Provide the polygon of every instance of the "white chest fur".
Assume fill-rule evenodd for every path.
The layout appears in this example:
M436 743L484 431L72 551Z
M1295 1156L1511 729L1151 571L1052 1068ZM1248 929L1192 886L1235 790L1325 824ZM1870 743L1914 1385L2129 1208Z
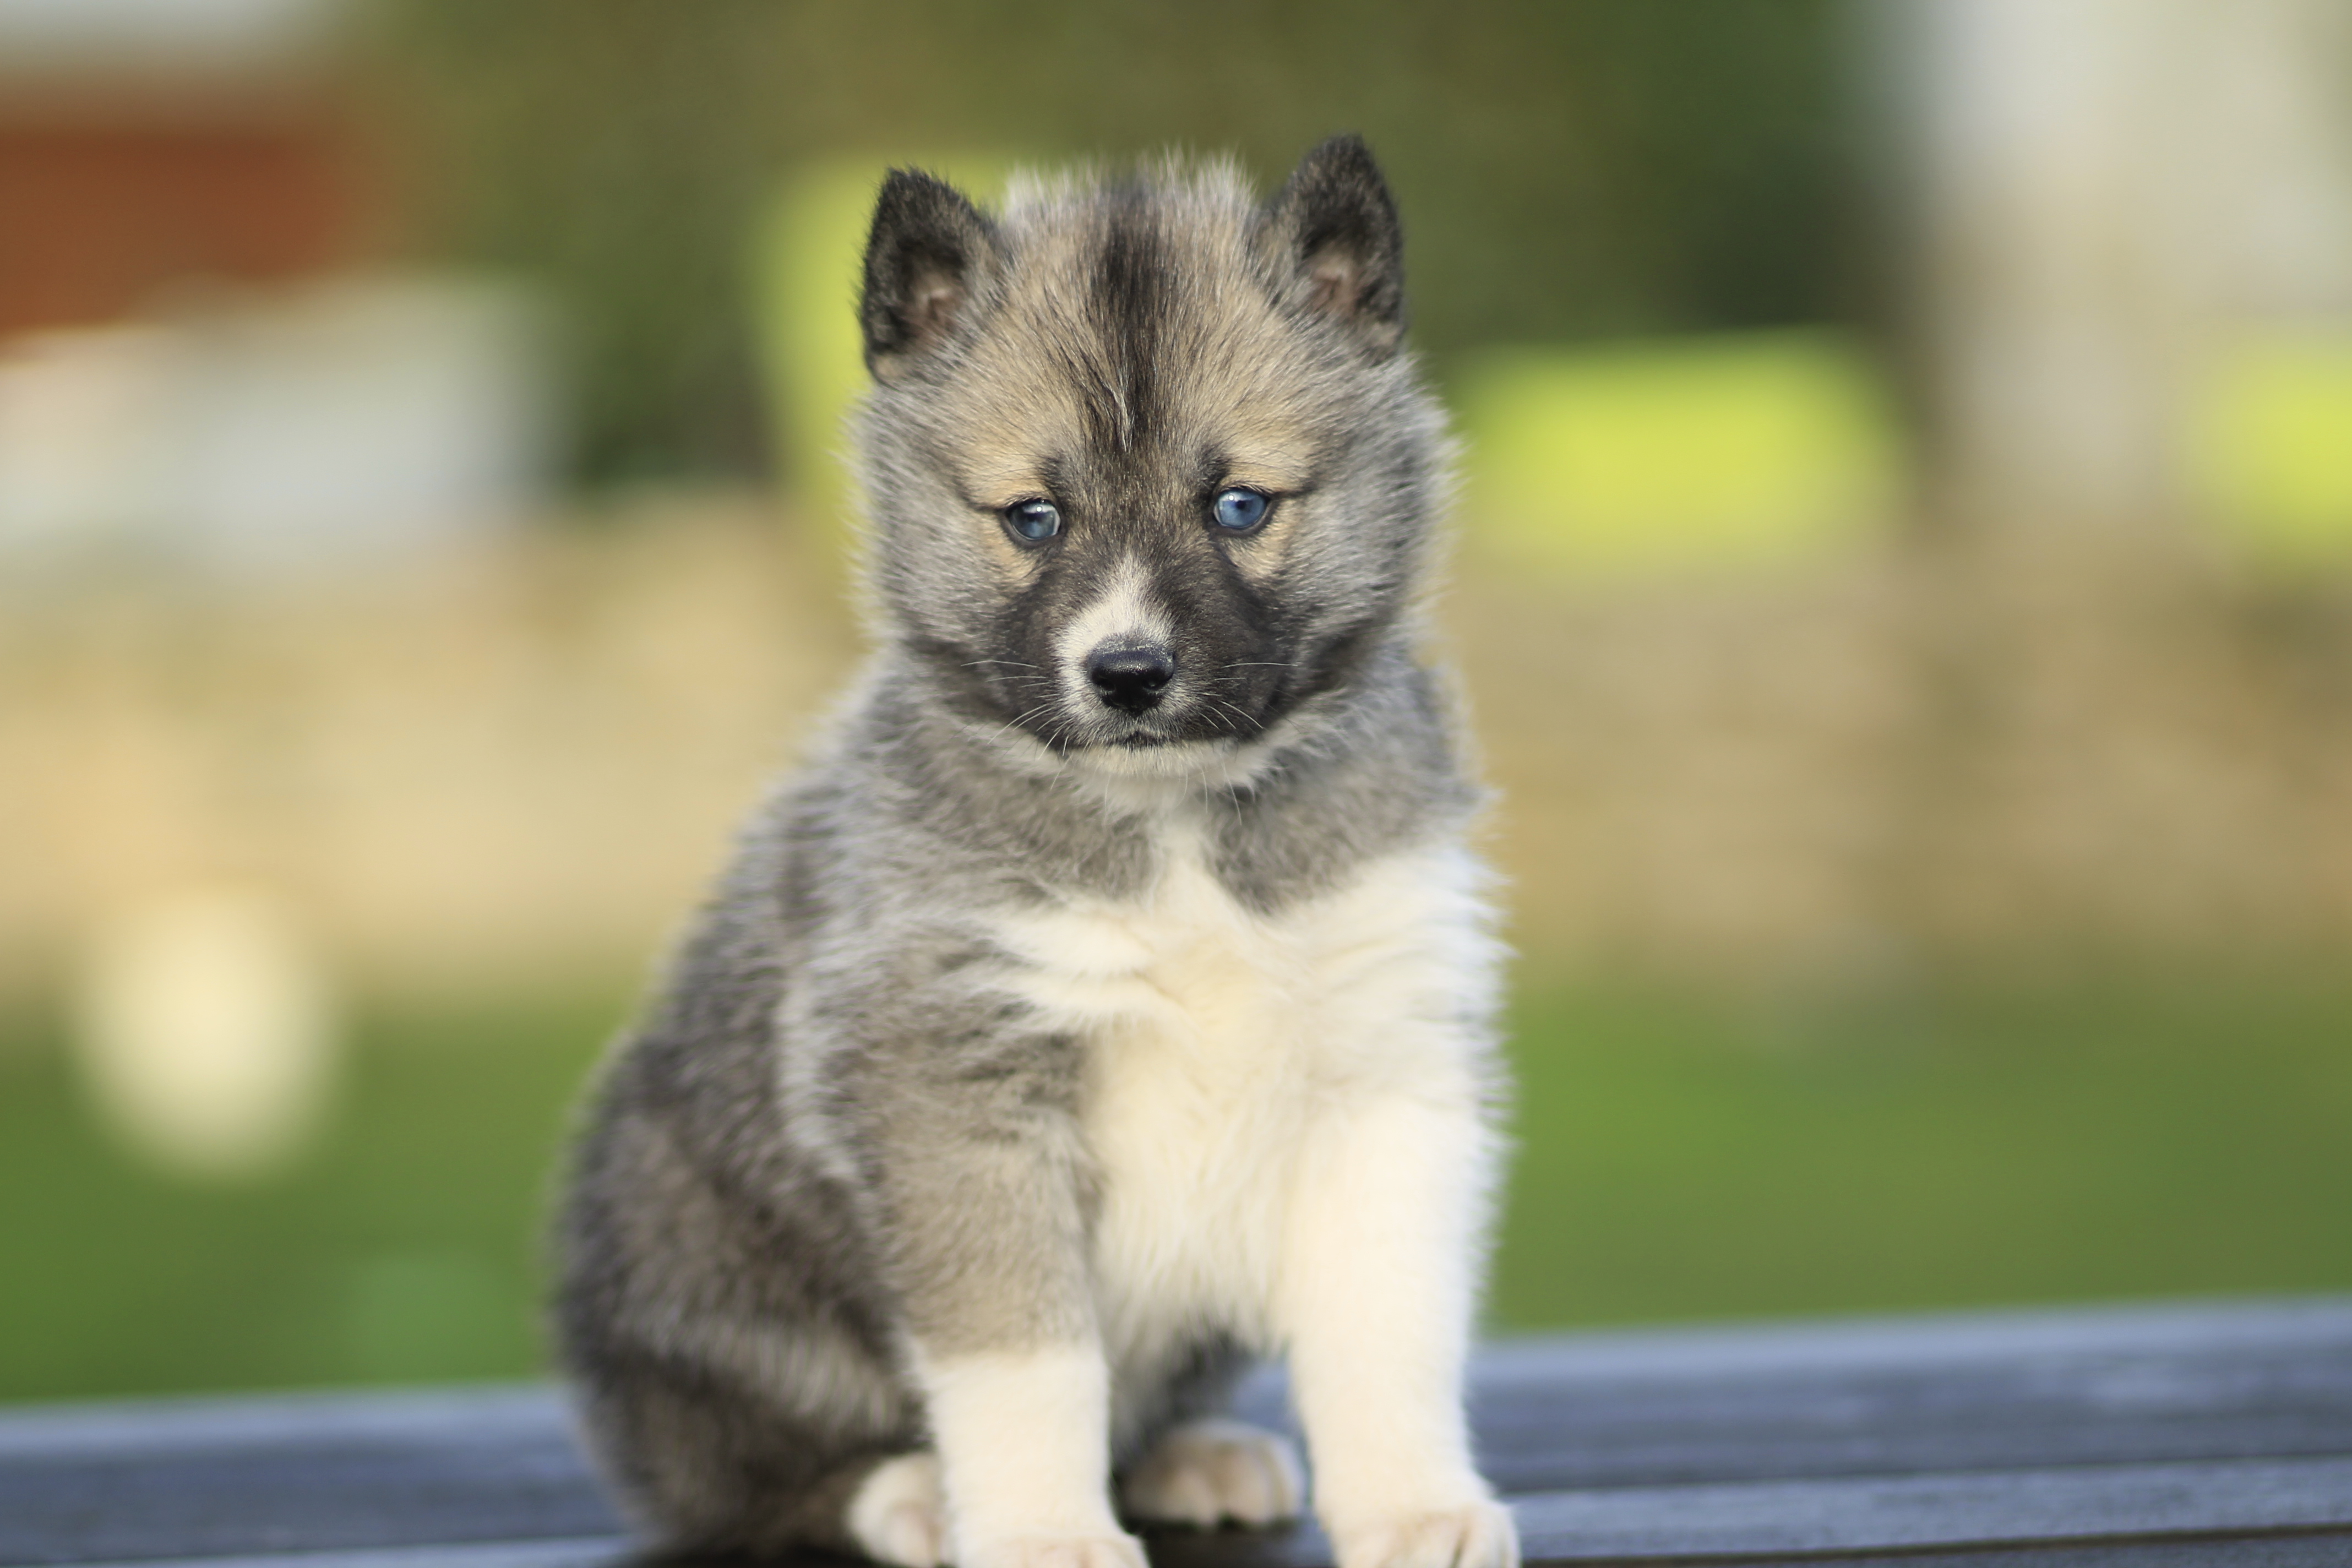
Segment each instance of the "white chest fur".
M1094 1258L1103 1334L1114 1365L1141 1369L1179 1326L1217 1323L1262 1344L1286 1255L1294 1157L1323 1119L1356 1116L1384 1098L1404 1095L1475 1118L1484 1016L1496 965L1475 862L1455 847L1417 849L1374 864L1337 891L1268 919L1237 905L1180 837L1152 889L1139 900L1079 901L1007 916L994 934L1017 958L1003 983L1090 1046L1085 1131L1103 1182Z

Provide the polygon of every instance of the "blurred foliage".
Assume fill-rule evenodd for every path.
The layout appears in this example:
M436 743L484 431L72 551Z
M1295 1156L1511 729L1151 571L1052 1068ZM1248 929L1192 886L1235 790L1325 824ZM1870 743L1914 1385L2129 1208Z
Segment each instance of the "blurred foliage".
M1479 542L1518 565L1577 575L1749 568L1836 553L1870 536L1893 516L1901 488L1901 437L1871 359L1857 341L1833 328L1682 335L1668 342L1571 350L1505 346L1477 354L1456 378L1457 426L1468 444L1469 505L1479 520Z
M2190 447L2200 499L2209 511L2224 522L2239 552L2269 565L2289 567L2339 565L2352 547L2352 327L2323 331L2305 328L2247 332L2225 346L2203 389Z
M2177 983L1919 993L1807 1005L1611 987L1530 994L1513 1018L1519 1130L1491 1306L1502 1328L2163 1294L2352 1289L2352 1232L2340 1223L2352 1130L2352 991ZM566 1114L618 1008L602 995L494 1006L379 1009L364 1027L341 1125L307 1165L263 1185L228 1190L173 1184L122 1157L85 1113L55 1027L21 1020L0 1033L0 1401L191 1389L520 1376L543 1369L538 1245Z
M751 267L762 381L777 456L799 519L836 562L848 539L845 525L852 513L849 468L839 458L846 444L845 417L867 384L861 329L845 302L855 289L877 186L885 177L888 161L870 154L805 163L782 185L759 225ZM926 167L985 204L997 200L1013 169L999 160L961 155L925 158Z
M1366 133L1391 174L1408 221L1420 340L1441 369L1475 344L1811 321L1834 313L1842 286L1839 46L1834 0L1711 0L1703 14L1650 0L1466 0L1440 8L1386 0L1110 0L1099 5L625 0L381 0L380 50L422 247L436 255L509 268L553 286L574 321L581 472L591 479L753 467L767 426L756 404L745 272L754 225L778 184L808 161L857 155L1122 159L1170 146L1234 153L1269 185L1316 140L1341 129Z

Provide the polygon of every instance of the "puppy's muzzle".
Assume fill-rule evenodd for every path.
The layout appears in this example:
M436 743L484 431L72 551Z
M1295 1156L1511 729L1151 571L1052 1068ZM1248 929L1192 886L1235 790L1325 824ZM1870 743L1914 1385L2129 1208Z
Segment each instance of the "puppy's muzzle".
M1168 650L1158 647L1101 647L1093 651L1084 663L1087 676L1098 699L1109 708L1137 717L1157 706L1176 672L1175 659Z

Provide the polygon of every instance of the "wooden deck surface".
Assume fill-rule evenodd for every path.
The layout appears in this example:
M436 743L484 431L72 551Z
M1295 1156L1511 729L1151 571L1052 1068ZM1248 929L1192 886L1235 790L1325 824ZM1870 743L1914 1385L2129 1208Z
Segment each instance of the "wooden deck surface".
M1475 1368L1473 1408L1485 1471L1512 1499L1531 1563L1808 1563L1945 1568L2352 1568L2352 1298L1563 1336L1491 1346ZM221 1568L618 1568L631 1547L574 1448L558 1394L525 1387L119 1404L0 1412L0 1564L202 1563ZM1154 1568L1328 1568L1327 1543L1305 1525L1281 1533L1155 1534ZM1281 1422L1280 1381L1266 1375L1244 1393L1246 1413Z

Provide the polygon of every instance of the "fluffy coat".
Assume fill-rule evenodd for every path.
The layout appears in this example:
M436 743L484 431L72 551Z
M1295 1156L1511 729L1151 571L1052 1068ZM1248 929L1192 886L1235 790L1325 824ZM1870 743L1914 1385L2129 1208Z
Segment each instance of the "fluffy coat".
M561 1226L560 1340L594 1450L633 1510L675 1546L763 1551L824 1544L915 1568L1140 1568L1129 1521L1272 1523L1302 1506L1300 1467L1282 1440L1215 1415L1249 1355L1286 1352L1324 1517L1345 1568L1508 1568L1512 1527L1472 1468L1458 1394L1495 1164L1491 926L1464 830L1479 800L1418 622L1446 476L1442 420L1404 351L1401 235L1386 186L1359 141L1320 146L1265 205L1223 167L1157 166L1129 181L1020 185L993 216L928 175L895 172L880 193L859 305L874 384L858 417L876 653L818 755L759 811L653 1007L610 1062L594 1096Z

